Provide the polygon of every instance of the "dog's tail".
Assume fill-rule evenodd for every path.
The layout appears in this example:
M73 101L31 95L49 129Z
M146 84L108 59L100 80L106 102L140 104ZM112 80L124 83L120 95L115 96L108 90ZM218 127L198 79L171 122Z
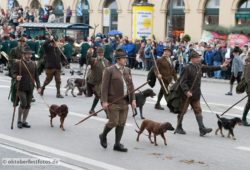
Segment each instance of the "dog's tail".
M217 113L216 115L219 120L220 118L220 117Z
M221 119L220 115L216 114L217 117L220 122L221 120Z

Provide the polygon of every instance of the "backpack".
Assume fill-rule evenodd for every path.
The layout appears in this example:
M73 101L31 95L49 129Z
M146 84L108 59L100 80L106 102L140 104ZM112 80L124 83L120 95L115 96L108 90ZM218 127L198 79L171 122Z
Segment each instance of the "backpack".
M151 67L151 68L148 73L147 77L147 81L150 81L148 83L151 88L153 88L155 86L156 80L156 76L154 70L155 66Z
M236 92L237 94L241 94L245 92L247 88L247 84L248 85L246 80L245 77L243 77L236 87Z
M183 94L182 90L180 86L180 82L181 81L177 80L170 89L168 96L166 97L167 105L170 111L171 112L177 114L181 113L180 112L180 108L182 100L182 94Z

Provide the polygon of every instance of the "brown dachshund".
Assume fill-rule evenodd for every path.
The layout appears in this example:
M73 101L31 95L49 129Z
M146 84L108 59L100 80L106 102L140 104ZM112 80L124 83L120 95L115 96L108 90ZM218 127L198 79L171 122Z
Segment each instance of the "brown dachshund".
M54 104L52 105L51 105L49 109L50 113L50 123L51 127L53 127L52 120L54 118L58 115L60 118L60 128L64 131L65 131L64 126L64 121L68 113L68 109L67 105L64 104L60 106Z
M164 135L164 133L168 130L173 131L174 129L172 125L168 122L160 123L150 120L147 119L143 121L140 128L140 131L137 131L138 135L137 137L137 141L139 141L139 137L142 132L143 134L144 129L146 129L149 133L149 137L148 135L150 142L155 144L155 146L157 146L156 137L156 136L160 134L162 137L164 141L164 144L167 145L166 139ZM155 134L154 135L154 143L151 139L151 133Z

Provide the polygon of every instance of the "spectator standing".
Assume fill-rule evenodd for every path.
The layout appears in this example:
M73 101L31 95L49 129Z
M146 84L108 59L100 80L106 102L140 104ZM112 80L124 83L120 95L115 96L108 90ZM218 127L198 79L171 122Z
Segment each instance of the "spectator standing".
M239 47L235 47L233 51L233 55L234 57L232 63L231 70L230 87L230 91L225 95L233 95L232 91L233 89L233 85L236 79L238 84L240 82L243 70L243 63L240 57L240 55L241 51Z

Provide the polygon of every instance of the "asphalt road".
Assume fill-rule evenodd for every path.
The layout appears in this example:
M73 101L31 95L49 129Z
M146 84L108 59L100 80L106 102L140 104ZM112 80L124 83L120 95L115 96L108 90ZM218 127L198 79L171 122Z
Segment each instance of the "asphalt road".
M32 106L28 120L31 125L31 129L18 129L15 122L13 131L10 128L11 119L13 110L11 102L7 100L9 92L10 82L9 78L0 73L0 159L1 157L0 169L26 169L52 169L82 169L97 170L108 169L117 170L121 169L138 170L164 170L168 169L175 170L205 170L209 169L220 170L242 170L249 169L250 165L249 159L250 155L250 135L248 127L238 126L234 129L237 140L234 140L215 135L214 131L204 137L200 137L197 124L192 110L189 110L184 119L183 126L187 133L186 135L175 135L170 131L166 134L168 146L165 146L160 136L157 136L158 146L151 145L146 135L141 135L139 142L136 142L137 133L135 131L137 128L130 110L122 141L122 142L128 149L128 153L121 153L113 151L114 137L114 130L109 133L108 138L108 149L103 149L100 145L98 136L102 131L106 121L105 112L100 112L97 117L93 117L78 126L73 125L83 118L87 116L92 103L93 98L87 98L83 96L72 97L70 94L63 99L57 99L54 80L46 89L44 95L47 104L61 104L66 103L69 107L70 112L65 121L65 133L59 127L59 118L57 117L53 120L54 124L54 129L49 126L48 108L39 95L35 92L36 102ZM240 95L226 96L225 94L229 88L228 84L214 81L212 82L207 81L202 83L202 91L213 112L212 114L201 99L204 118L204 124L208 127L217 128L217 119L214 113L221 113L234 103L246 95L244 94ZM171 122L175 128L176 124L176 115L170 113L165 104L164 99L162 99L162 104L166 109L163 111L154 110L154 105L157 98L148 98L144 110L144 116L149 119L161 122ZM4 161L8 158L11 159L25 159L56 160L56 165L5 165ZM244 105L246 100L239 104L227 113L227 117L231 118L235 116L241 117ZM146 81L145 73L134 72L133 78L135 86L137 87ZM66 81L71 76L67 73L62 78L62 91L64 94ZM159 83L153 90L158 94L159 88ZM140 125L141 121L138 115L136 120ZM40 78L42 83L45 78L43 74ZM148 85L142 88L145 89L150 87ZM101 108L99 103L96 110ZM72 77L80 77L76 75Z

